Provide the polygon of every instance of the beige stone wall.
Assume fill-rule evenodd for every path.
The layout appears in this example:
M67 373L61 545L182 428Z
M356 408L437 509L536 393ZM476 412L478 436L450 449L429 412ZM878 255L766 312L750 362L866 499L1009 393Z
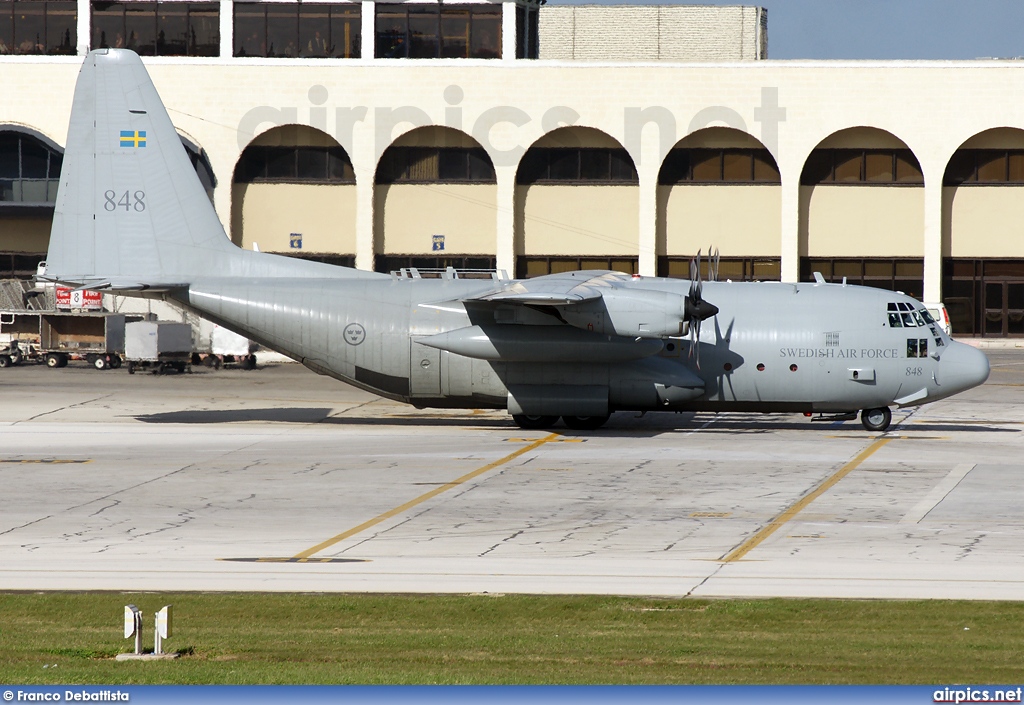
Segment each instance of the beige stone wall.
M252 249L253 243L257 243L261 251L269 252L354 254L356 250L355 226L356 192L354 185L336 185L257 183L232 185L233 210L232 233L234 242L245 249ZM301 250L290 249L290 233L302 233L303 245Z
M920 187L894 187L819 185L800 187L801 215L801 255L822 257L922 257L924 248L924 189Z
M764 23L767 11L759 7L685 6L640 6L614 5L556 6L548 5L541 9L539 20L540 55L541 59L624 61L726 61L767 59L767 34Z
M491 184L395 184L377 186L375 196L375 233L377 254L443 254L431 251L433 235L445 235L445 254L479 254L494 255L496 251L496 186Z
M781 187L777 185L693 185L658 186L658 255L691 256L699 250L707 251L709 245L718 248L722 256L780 256L781 224Z
M0 251L9 252L40 253L47 250L52 222L52 218L48 217L2 216L0 220Z
M962 257L997 258L1024 257L1024 186L983 186L945 187L943 191L943 256Z
M636 186L616 185L588 186L534 185L516 187L516 230L519 253L553 256L622 255L635 256L638 252L639 190Z

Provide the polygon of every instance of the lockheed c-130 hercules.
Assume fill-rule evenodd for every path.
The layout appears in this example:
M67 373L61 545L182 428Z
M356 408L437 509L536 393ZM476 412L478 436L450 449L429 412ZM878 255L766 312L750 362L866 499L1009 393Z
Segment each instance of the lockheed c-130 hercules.
M867 429L882 432L891 424L891 406L911 406L944 398L984 383L990 368L984 353L948 338L918 301L896 292L834 284L700 282L699 268L688 281L585 270L524 280L459 278L453 269L440 278L420 278L415 270L381 274L239 249L227 237L140 58L128 50L104 49L89 53L77 81L47 261L39 278L89 289L166 299L297 360L309 368L386 397L422 407L504 408L521 427L545 429L561 418L569 428L598 428L613 411L730 411L817 413L836 419L860 418Z

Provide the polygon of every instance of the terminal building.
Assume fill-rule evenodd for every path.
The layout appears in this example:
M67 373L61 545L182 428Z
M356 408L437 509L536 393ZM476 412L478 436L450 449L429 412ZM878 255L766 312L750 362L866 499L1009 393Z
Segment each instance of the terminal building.
M1024 336L1024 100L1024 63L1012 60L944 61L769 61L766 11L755 7L541 5L535 0L301 2L123 2L0 1L0 277L29 277L45 256L76 74L89 48L126 47L141 53L231 239L239 246L381 271L407 267L499 268L522 278L583 267L685 278L692 255L713 245L721 251L720 278L806 282L818 271L828 280L901 290L926 301L945 301L958 336Z

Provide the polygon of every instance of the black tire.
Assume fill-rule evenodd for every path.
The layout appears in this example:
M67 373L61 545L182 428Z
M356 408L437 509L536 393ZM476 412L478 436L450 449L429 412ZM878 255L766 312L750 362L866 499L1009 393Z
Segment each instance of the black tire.
M512 415L512 419L520 428L528 430L535 430L551 428L558 420L558 416L541 416L519 415Z
M610 413L602 416L563 416L563 421L568 428L575 430L595 430L603 426L610 417Z
M128 361L127 366L128 373L131 375L135 374L136 369L136 365L133 361Z
M253 354L240 358L242 359L240 361L242 369L247 370L251 370L256 368L257 364L257 357Z
M108 359L103 355L97 355L99 356L94 356L91 362L95 369L100 370L107 370L110 366Z
M62 367L66 365L66 362L62 363L63 356L58 353L48 353L45 357L45 363L48 368L54 369Z
M111 369L119 369L122 364L122 359L117 355L110 355L110 365Z
M8 356L10 359L12 365L19 365L23 360L23 356L20 351L16 351L9 354Z
M14 364L12 358L6 355L0 355L0 368L6 368Z
M891 423L891 410L887 407L861 410L861 421L866 430L874 432L883 432L887 430Z

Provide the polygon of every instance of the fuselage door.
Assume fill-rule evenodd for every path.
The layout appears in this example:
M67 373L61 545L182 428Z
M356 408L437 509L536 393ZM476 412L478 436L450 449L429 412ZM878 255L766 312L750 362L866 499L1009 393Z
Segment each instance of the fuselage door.
M441 395L440 362L441 350L422 345L410 340L411 347L410 364L410 394L414 397L437 397Z

